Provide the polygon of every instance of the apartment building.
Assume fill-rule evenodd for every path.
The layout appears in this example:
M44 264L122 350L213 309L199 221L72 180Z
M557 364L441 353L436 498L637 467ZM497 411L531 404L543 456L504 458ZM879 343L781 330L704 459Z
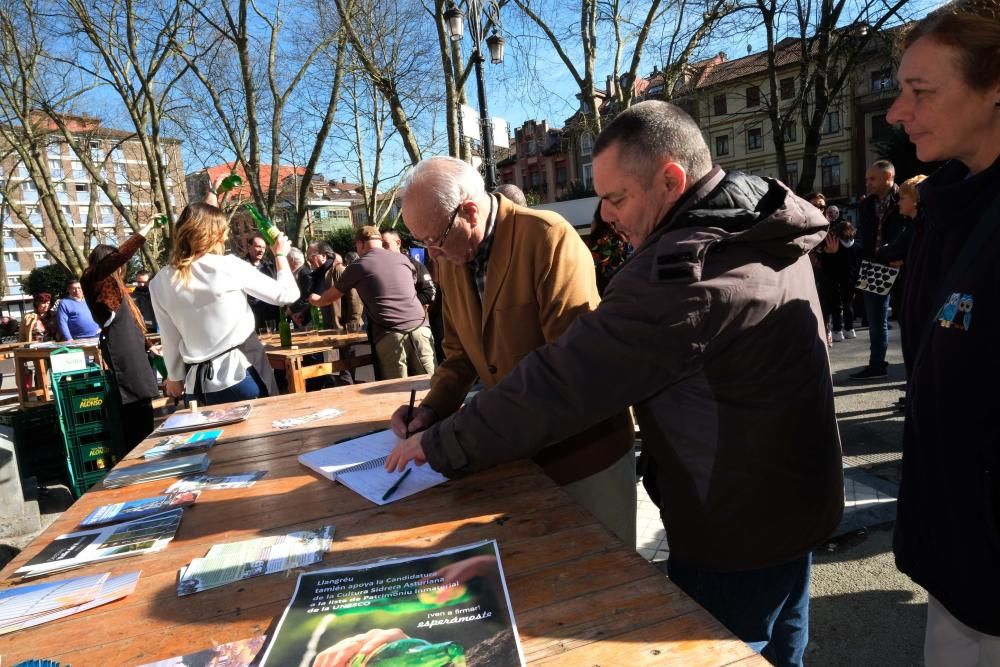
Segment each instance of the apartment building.
M71 146L60 133L53 131L49 136L44 150L58 203L71 232L79 247L83 247L88 217L93 221L91 244L102 243L118 244L132 232L104 192L98 189ZM119 199L141 221L148 220L154 211L148 165L140 145L132 133L104 127L99 119L87 116L64 116L63 120L74 133L78 146L87 145L92 161L99 165L103 176L116 188ZM13 214L0 197L0 224L3 238L5 302L27 300L27 295L21 295L20 279L36 267L48 265L52 260L42 245ZM0 163L0 189L6 188L15 202L24 206L32 226L41 232L47 243L58 248L56 232L39 202L38 187L14 153L4 149ZM186 204L180 140L161 139L162 158L168 169L167 185L171 192L171 202L176 208Z

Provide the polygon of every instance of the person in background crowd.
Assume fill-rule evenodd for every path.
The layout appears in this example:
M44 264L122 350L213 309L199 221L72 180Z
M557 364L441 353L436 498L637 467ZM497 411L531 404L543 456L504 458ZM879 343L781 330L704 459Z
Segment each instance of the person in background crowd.
M830 313L827 307L828 301L822 298L827 280L823 273L823 265L820 258L822 243L810 252L809 257L813 271L813 276L817 291L821 298L821 309L823 317L826 335L826 342L828 347L832 347L833 337L830 327ZM807 195L805 199L811 204L824 213L827 207L825 195L818 192L814 192Z
M375 353L382 376L386 379L401 378L409 375L434 373L434 361L432 335L426 321L426 314L416 295L412 265L408 259L400 254L384 250L379 230L372 226L364 226L356 231L356 246L360 259L348 266L332 287L320 295L313 294L310 298L311 305L323 306L338 300L352 288L357 289L370 320Z
M868 195L860 205L860 249L861 259L898 268L902 267L907 250L900 241L906 235L907 221L898 211L898 186L894 183L895 167L888 160L878 160L866 170L866 188ZM863 369L850 375L850 380L861 381L888 378L886 357L888 342L890 296L864 291L863 296L870 340L870 351L868 365Z
M157 331L157 325L148 286L151 276L150 272L145 270L140 270L135 277L135 286L132 292L132 298L143 317L146 333L153 333Z
M251 237L248 247L248 253L244 259L262 274L272 279L276 277L275 264L266 259L267 245L266 240L258 234ZM255 326L258 332L266 328L270 334L272 327L275 332L279 316L279 307L261 300L256 297L248 295L247 300L254 314Z
M825 213L831 224L830 231L824 240L822 251L818 253L823 281L820 295L826 302L825 312L831 317L829 328L832 332L832 343L856 338L853 304L857 279L858 257L856 241L856 229L850 221L839 219L839 209L835 206L828 206Z
M26 314L21 323L19 333L21 342L40 342L56 338L56 330L53 322L52 295L47 292L40 292L33 295L33 312Z
M100 334L100 327L94 320L84 298L83 290L78 279L70 279L67 284L65 297L60 300L55 316L58 339L64 341L70 341L75 339L94 338Z
M271 278L239 258L224 253L229 226L224 212L215 207L214 188L203 203L189 204L177 221L169 265L161 270L151 283L150 288L157 317L168 374L165 388L167 395L178 398L185 394L205 405L277 395L274 374L255 330L254 314L248 302L248 296L278 307L293 304L299 297L299 290L287 262L287 253L292 245L282 232L272 249L276 259L276 278Z
M495 193L503 196L513 203L519 206L527 207L528 205L526 198L522 190L517 186L513 184L500 184L494 191Z
M900 485L894 543L897 567L929 592L924 653L927 667L1000 666L1000 421L992 418L997 406L995 384L1000 368L996 345L1000 337L1000 148L1000 2L996 0L960 0L939 7L905 31L898 74L899 94L886 116L890 124L902 124L922 162L948 161L919 185L919 222L907 262L909 273L903 299L902 349L908 373Z
M288 251L288 262L299 289L300 296L298 300L287 308L287 314L290 321L294 323L296 329L305 329L311 324L311 309L308 302L308 298L311 291L312 277L311 272L305 263L305 256L300 249L293 247Z
M153 428L152 399L160 395L155 373L149 362L145 320L124 284L124 276L128 261L139 251L153 225L150 221L124 242L120 248L104 244L97 245L90 253L88 267L83 273L80 280L87 303L94 318L101 323L100 348L104 361L113 375L117 386L122 449L114 453L119 460L150 434Z
M618 232L601 217L601 203L595 210L590 232L587 243L594 262L598 293L602 296L611 278L632 253L632 247Z
M332 285L329 281L330 271L339 258L326 241L319 241L309 244L306 251L306 260L310 268L310 274L311 282L308 294L321 294ZM339 315L334 308L337 304L320 308L323 321L318 328L325 329L338 328Z
M532 350L495 386L479 392L462 410L399 443L387 459L387 469L398 471L410 461L425 461L441 473L455 477L540 451L634 404L643 429L643 444L656 459L664 523L670 541L669 578L741 639L776 665L801 665L807 643L811 552L828 538L840 521L844 501L842 461L827 351L821 335L820 309L805 253L824 238L828 224L821 214L778 182L714 168L700 127L678 107L662 101L645 101L622 112L606 125L593 147L594 186L602 201L602 216L625 234L636 250L613 277L597 310L580 314L558 340ZM467 234L464 223L452 251L458 253ZM434 243L443 246L446 236L438 231Z
M408 405L400 408L393 416L393 427L398 436L423 429L458 410L478 377L485 387L492 387L515 367L518 360L546 342L555 341L578 316L593 309L599 303L592 264L585 245L570 224L558 214L519 207L504 197L489 194L479 173L469 164L448 156L421 160L404 179L399 196L403 214L438 264L444 298L446 359L433 375L430 391L407 424ZM636 490L635 485L634 428L625 410L551 447L535 459L545 472L630 547L635 545Z
M382 247L392 252L404 254L410 261L413 266L415 286L418 300L426 309L433 301L436 294L436 287L426 267L416 258L402 252L401 239L398 233L392 230L382 231Z

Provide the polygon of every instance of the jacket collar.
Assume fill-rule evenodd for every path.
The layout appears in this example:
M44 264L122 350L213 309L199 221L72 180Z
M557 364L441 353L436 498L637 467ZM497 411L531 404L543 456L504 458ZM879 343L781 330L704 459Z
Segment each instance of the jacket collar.
M494 223L493 238L483 300L482 321L484 329L487 320L494 306L509 269L513 252L514 234L514 220L516 213L516 206L504 197L493 196L494 204L497 208Z

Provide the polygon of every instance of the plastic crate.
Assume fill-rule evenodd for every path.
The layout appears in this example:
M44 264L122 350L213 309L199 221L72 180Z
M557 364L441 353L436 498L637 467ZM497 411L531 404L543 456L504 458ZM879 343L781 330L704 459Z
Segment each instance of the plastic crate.
M72 433L82 428L110 423L114 401L109 401L109 393L113 386L107 381L104 371L94 365L85 370L52 374L52 387L65 433Z
M108 471L99 471L92 473L86 473L78 477L71 478L69 486L75 498L79 498L90 488L102 480Z
M60 427L58 413L55 404L43 404L36 407L18 409L0 412L0 423L10 426L14 429L14 446L21 477L34 477L40 481L58 480L66 477L64 440Z
M65 435L65 458L70 486L77 497L102 478L116 464L115 445L116 439L112 431L101 427L85 428L73 434Z

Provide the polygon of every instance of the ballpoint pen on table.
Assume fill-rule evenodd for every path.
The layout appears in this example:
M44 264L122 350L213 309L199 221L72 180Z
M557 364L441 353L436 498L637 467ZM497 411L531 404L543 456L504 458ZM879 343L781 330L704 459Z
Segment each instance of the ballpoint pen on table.
M382 497L383 502L384 501L391 497L392 494L396 492L401 485L404 480L412 470L412 468L407 468L400 476L394 484L386 491Z

